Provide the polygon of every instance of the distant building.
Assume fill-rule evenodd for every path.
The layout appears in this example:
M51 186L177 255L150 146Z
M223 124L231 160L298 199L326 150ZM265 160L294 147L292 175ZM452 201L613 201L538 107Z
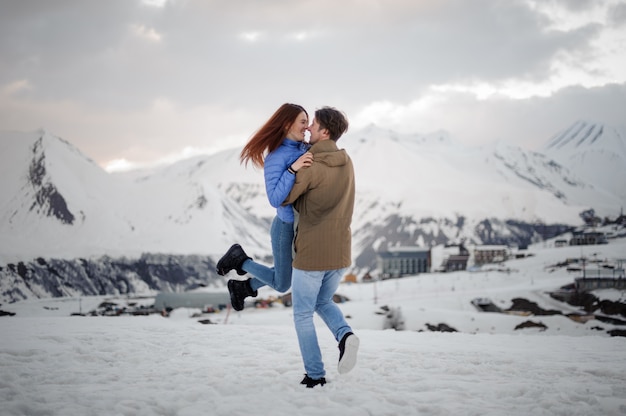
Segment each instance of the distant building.
M622 277L621 278L605 277L592 277L590 278L576 278L575 281L576 290L579 292L584 292L591 291L599 289L609 289L626 290L626 279Z
M377 257L378 269L382 271L382 278L398 277L430 272L431 266L431 260L430 249L417 247L399 247L390 249L387 251L377 253Z
M608 242L605 234L601 232L593 231L578 231L574 232L569 244L573 246L580 245L588 245L607 244Z
M558 239L556 240L555 241L555 247L563 247L568 246L568 241L565 239Z
M443 271L448 272L459 271L467 269L467 264L470 256L468 251L463 244L452 246L448 247L451 249L457 248L455 249L459 250L455 253L451 252L445 259L443 263Z
M508 259L508 247L504 245L485 245L481 246L476 246L474 249L474 264L479 265L490 263L495 263L502 262Z
M469 257L469 254L465 254L463 255L452 255L447 258L445 262L444 268L446 272L450 272L457 271L466 270Z

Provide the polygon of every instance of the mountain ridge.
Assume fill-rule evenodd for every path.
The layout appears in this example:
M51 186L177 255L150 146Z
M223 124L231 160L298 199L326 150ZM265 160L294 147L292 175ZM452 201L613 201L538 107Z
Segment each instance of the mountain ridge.
M109 174L68 142L43 131L33 133L1 133L0 140L4 155L0 191L8 197L1 206L2 260L21 260L20 256L34 258L41 256L67 257L109 255L139 255L146 252L217 255L235 241L244 242L254 256L270 256L268 228L275 211L266 201L262 170L239 164L239 149L229 149L212 155L198 156L147 172ZM429 135L399 134L373 125L340 138L338 145L347 149L354 162L357 179L357 200L353 223L355 259L374 240L381 247L399 244L430 244L444 240L482 241L476 228L486 220L501 224L508 222L580 225L580 212L593 208L601 215L617 215L626 200L586 179L584 165L577 164L575 174L566 165L567 159L548 156L501 143L478 147L464 147L441 131ZM385 240L390 228L403 223L428 230L412 241ZM600 147L600 135L590 151L596 154L609 151ZM581 128L566 130L579 135ZM542 236L530 235L525 243ZM626 171L625 155L622 170ZM605 125L600 131L610 131Z

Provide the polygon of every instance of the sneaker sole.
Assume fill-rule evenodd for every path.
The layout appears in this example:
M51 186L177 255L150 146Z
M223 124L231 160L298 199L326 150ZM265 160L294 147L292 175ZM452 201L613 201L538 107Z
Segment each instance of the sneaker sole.
M346 339L344 353L341 359L338 364L338 371L341 375L349 372L355 367L357 359L357 354L360 343L359 338L355 335L351 335Z
M231 305L235 311L240 311L244 309L244 302L240 303L242 304L237 304L234 302L236 299L233 294L234 291L230 279L227 283L227 285L229 292L231 303Z

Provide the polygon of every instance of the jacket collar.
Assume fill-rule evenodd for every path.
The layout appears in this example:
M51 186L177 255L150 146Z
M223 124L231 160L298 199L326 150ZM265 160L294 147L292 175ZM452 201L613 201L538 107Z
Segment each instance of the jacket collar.
M332 140L325 140L315 143L310 149L311 153L315 153L337 151L338 149L336 142Z
M297 148L304 152L308 150L310 146L309 144L304 142L304 141L300 142L292 140L293 139L284 138L282 144L280 145L285 146L291 148Z

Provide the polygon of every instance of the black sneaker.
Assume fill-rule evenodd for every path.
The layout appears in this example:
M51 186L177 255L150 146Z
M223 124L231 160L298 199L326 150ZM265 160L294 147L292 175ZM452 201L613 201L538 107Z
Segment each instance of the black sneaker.
M247 255L239 244L233 244L226 253L218 262L216 266L216 270L217 274L224 276L231 270L235 269L239 275L244 275L247 273L241 269L244 261L251 258Z
M338 371L340 374L344 374L352 370L356 364L357 358L357 354L360 342L359 338L351 332L347 332L343 337L339 343L338 347L340 352L338 366Z
M240 311L244 309L244 302L246 297L249 296L255 297L258 295L258 291L251 288L250 283L251 279L248 279L244 281L234 280L228 280L227 285L229 292L232 306L236 311Z
M322 386L327 383L326 382L325 378L323 377L319 379L313 379L308 376L306 373L303 379L300 384L304 385L308 388L312 388L318 385Z

